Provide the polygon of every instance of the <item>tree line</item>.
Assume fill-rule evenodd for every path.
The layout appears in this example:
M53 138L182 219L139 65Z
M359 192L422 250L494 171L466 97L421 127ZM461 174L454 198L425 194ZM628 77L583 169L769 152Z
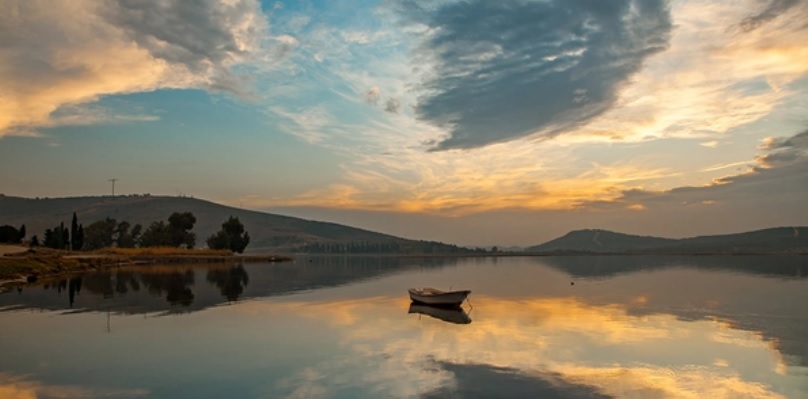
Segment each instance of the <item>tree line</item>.
M375 242L316 242L306 244L298 248L299 251L312 254L399 254L403 253L422 254L453 254L486 253L486 250L481 248L473 249L459 247L456 245L430 241L415 241L401 242L397 241ZM496 252L495 248L492 252Z
M139 224L132 225L126 221L119 221L109 217L92 223L85 228L78 220L76 213L74 212L69 230L62 221L55 227L46 229L41 239L36 235L32 236L29 242L30 247L41 246L56 249L78 251L88 251L111 247L127 248L150 247L176 247L192 249L196 244L197 235L192 230L197 219L191 212L173 212L166 221L155 221L145 228ZM222 225L222 229L207 238L206 243L210 249L228 249L241 254L250 242L250 236L238 218L230 216ZM26 236L25 225L18 228L4 224L0 229L0 243L21 244Z

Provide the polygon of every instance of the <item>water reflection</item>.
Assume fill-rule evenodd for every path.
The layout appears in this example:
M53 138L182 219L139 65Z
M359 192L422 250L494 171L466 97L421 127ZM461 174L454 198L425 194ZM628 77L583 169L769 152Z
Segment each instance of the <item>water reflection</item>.
M411 270L426 270L457 265L458 259L449 258L339 257L314 257L301 259L295 263L267 264L211 264L124 266L75 276L42 279L36 283L17 287L11 292L0 293L0 311L29 308L52 310L99 311L131 314L136 313L185 313L203 310L225 302L234 302L241 299L271 296L343 285Z
M90 397L118 394L122 397L186 398L211 397L355 397L431 398L444 397L674 398L691 397L808 398L808 283L805 257L608 257L519 258L450 260L341 258L300 260L295 264L267 265L164 266L119 269L50 281L0 294L0 353L0 397L15 397L5 392L44 398L52 387L69 387ZM464 286L474 291L473 323L465 311L438 312L409 304L406 286ZM183 317L150 317L152 313L183 313ZM115 327L109 334L102 327L110 316ZM22 311L18 309L45 309L59 312ZM226 302L234 306L214 306Z
M218 269L209 269L207 273L206 280L218 287L222 295L229 301L237 301L244 292L244 288L249 284L249 275L242 265L237 265L226 270Z
M163 297L172 305L190 306L194 300L194 294L191 288L194 284L195 280L195 271L190 269L179 271L171 271L164 273L149 273L141 275L141 281L151 295ZM136 276L130 276L130 282ZM116 281L121 281L117 278Z
M499 392L492 397L534 397L524 393L532 391L561 398L642 397L667 398L696 397L734 398L739 397L764 398L805 397L808 386L804 375L790 374L782 356L766 339L756 333L737 329L718 321L684 321L670 315L631 316L625 307L617 305L595 306L576 299L552 298L518 301L478 296L474 312L478 315L473 328L450 328L446 323L423 323L411 318L408 322L397 322L386 310L391 305L378 300L322 303L255 303L250 306L280 318L289 313L321 321L348 352L336 362L327 359L309 366L277 387L279 396L294 395L302 390L339 386L341 381L362 380L371 393L391 397L488 397L485 393Z
M572 256L538 257L530 258L536 263L547 265L567 273L574 277L591 278L605 278L642 271L646 272L674 268L689 268L703 270L724 271L733 273L771 277L808 279L808 260L803 256L794 255L772 256L704 256L700 255L686 256L616 256Z
M456 308L452 307L437 307L413 303L411 303L408 310L408 314L415 314L426 315L445 322L457 324L468 324L472 322L470 317L465 310L459 307Z
M448 386L442 386L423 395L423 399L438 398L501 398L505 396L515 398L554 398L583 399L607 399L612 397L600 393L596 387L572 383L564 380L564 376L552 373L535 373L529 375L517 369L491 366L483 364L460 364L445 362L439 362L435 366L452 374L455 382ZM507 387L507 393L503 394L503 387Z
M101 388L91 389L74 384L50 385L22 376L17 376L0 372L0 397L7 399L25 399L48 398L71 399L100 398L140 398L149 396L149 391L144 389L119 389Z

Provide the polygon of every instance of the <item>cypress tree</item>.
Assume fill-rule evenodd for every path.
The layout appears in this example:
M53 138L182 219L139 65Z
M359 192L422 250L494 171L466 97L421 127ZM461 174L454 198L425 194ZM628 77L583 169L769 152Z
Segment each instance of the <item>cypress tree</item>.
M55 248L58 249L63 249L65 245L63 232L64 230L64 224L62 221L59 226L55 229Z
M70 243L70 250L79 250L80 248L77 241L78 235L78 222L76 212L73 212L70 233L71 238Z
M84 242L84 232L83 225L79 224L74 240L75 243L74 250L80 250L83 248Z
M62 236L61 239L61 244L59 249L69 249L70 245L70 233L68 229L64 228L64 224L62 223L61 222L60 227Z

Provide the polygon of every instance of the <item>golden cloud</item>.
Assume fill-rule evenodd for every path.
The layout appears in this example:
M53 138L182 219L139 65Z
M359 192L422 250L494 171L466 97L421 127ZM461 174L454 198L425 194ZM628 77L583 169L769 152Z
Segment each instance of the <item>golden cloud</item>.
M54 118L53 113L62 107L95 102L105 95L152 91L163 88L199 88L215 90L235 90L229 71L230 66L242 62L258 48L257 35L265 30L265 19L254 16L260 13L260 6L254 0L210 2L198 4L204 10L188 17L177 4L142 4L143 9L132 9L116 2L81 2L67 1L13 0L0 3L0 26L11 46L0 52L0 79L4 82L0 89L0 137L7 135L27 135L32 129L76 122ZM200 28L202 33L216 32L217 37L191 37L176 34L183 24ZM176 18L160 18L174 25L161 25L148 17L151 13L169 14L177 13ZM208 41L211 45L209 49L194 52L189 48L194 40ZM133 13L147 16L140 20L132 17ZM205 14L208 20L190 19ZM204 30L205 25L218 28Z
M368 140L385 148L384 156L352 154L357 159L341 165L345 172L340 183L292 198L262 201L263 206L315 206L355 209L434 213L457 216L502 209L559 210L577 209L579 203L617 200L622 191L633 189L669 190L676 187L705 185L699 173L710 173L724 168L756 164L749 153L738 156L751 159L718 165L694 165L692 172L680 163L681 159L666 161L649 157L643 146L654 139L667 138L698 139L702 146L715 149L736 128L759 120L796 95L788 86L808 73L808 41L804 40L805 7L796 7L749 32L733 29L760 5L754 0L744 0L741 4L713 2L686 1L673 3L671 11L676 28L673 32L670 48L648 59L645 66L620 93L618 105L583 126L547 141L526 139L494 144L479 149L425 154L422 148L409 148L412 144L403 138L428 136L441 138L441 132L400 116L393 118L399 128L384 126L388 133L376 138L370 131L379 131L379 126L358 130ZM605 146L610 143L633 144L637 149L628 153L635 158L611 164L585 165L574 149L589 145Z

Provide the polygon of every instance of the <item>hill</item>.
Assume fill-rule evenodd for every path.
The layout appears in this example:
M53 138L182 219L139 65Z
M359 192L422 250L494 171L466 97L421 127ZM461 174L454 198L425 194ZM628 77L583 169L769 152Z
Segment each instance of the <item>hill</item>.
M464 248L435 242L409 240L389 235L333 223L308 220L230 207L203 200L187 197L152 196L148 195L76 197L60 198L41 198L33 199L0 195L0 225L8 224L16 227L25 224L29 239L33 234L42 238L44 230L58 226L61 221L69 225L74 211L84 226L107 217L146 227L154 221L166 220L173 212L192 212L197 220L193 230L197 236L197 246L205 246L205 239L221 228L221 224L230 216L238 217L252 237L247 252L269 251L329 253L393 252L398 253L448 253L470 251Z
M781 227L741 233L676 239L632 235L602 230L577 230L545 243L527 248L525 252L536 253L668 253L674 254L695 253L808 253L808 227Z

